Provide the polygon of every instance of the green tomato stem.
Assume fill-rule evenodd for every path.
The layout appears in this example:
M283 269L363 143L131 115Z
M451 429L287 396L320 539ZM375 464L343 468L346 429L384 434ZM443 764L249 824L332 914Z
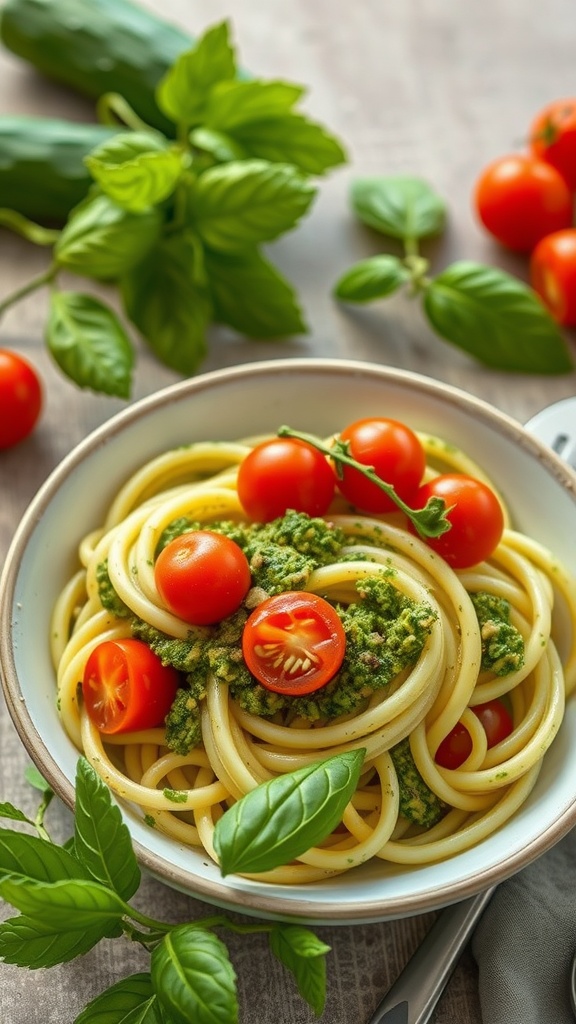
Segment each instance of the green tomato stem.
M395 504L407 517L421 537L426 538L439 537L450 529L451 524L446 517L447 508L443 498L431 497L422 509L413 509L404 502L397 493L394 487L383 480L377 475L373 467L360 463L349 454L348 445L337 438L333 446L328 445L313 435L293 430L287 426L281 426L277 432L279 437L290 437L307 443L327 456L338 466L345 465L354 468L388 495Z

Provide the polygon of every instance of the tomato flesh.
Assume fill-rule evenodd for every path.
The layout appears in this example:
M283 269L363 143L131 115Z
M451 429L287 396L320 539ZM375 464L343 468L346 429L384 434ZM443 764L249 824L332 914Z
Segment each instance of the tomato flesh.
M425 470L425 453L419 438L410 428L397 420L386 418L366 418L349 425L340 433L340 441L347 443L350 455L362 465L373 468L376 474L386 483L394 487L395 491L404 502L409 504L421 481ZM382 513L394 511L397 507L392 498L354 467L342 466L337 488L359 511L371 513Z
M469 567L490 557L500 541L504 528L504 518L502 508L496 495L486 484L465 474L449 473L437 476L419 488L413 507L422 509L431 497L443 498L447 508L446 517L451 524L450 529L437 538L426 538L426 543L456 569ZM411 531L416 532L415 528L409 524Z
M251 585L251 573L247 558L239 546L228 537L209 530L195 530L175 538L166 545L157 558L154 569L155 582L162 600L168 609L184 621L192 625L202 626L214 624L228 617L238 610Z
M36 371L27 360L11 351L0 349L0 449L5 449L17 444L29 436L35 426L40 414L42 405L42 388Z
M285 514L288 509L314 516L322 516L327 512L334 495L336 481L331 467L325 456L315 448L298 439L290 438L274 438L257 445L242 462L239 468L237 483L238 496L247 515L256 522L268 522Z
M554 318L561 324L568 326L576 325L576 229L570 228L565 230L552 233L541 240L532 253L530 263L530 278L532 286L540 296Z
M158 727L162 725L175 697L179 682L179 673L173 668L162 664L158 656L142 641L130 638L104 641L95 647L87 659L82 682L82 695L88 715L98 730L104 734L114 734Z
M250 616L243 631L242 646L244 660L251 674L268 689L277 693L295 696L308 694L321 688L335 676L343 661L345 650L345 633L338 613L329 603L319 596L305 592L291 591L270 597L260 604Z

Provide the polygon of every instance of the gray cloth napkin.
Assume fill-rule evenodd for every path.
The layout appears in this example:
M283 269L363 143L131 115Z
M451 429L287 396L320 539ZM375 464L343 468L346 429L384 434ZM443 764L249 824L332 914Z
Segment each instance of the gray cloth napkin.
M479 969L479 992L483 1024L574 1024L569 992L572 959L576 950L576 829L539 859L498 887L476 930L472 943L472 950Z

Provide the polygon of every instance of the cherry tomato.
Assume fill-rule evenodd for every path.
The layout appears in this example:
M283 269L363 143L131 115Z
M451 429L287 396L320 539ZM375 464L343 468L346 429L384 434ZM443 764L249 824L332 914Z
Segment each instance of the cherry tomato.
M513 154L496 160L486 167L477 181L474 196L474 203L479 219L487 230L504 246L520 252L530 252L541 238L548 234L571 226L573 222L573 197L562 175L548 163L535 157L521 154Z
M570 228L544 236L532 252L530 263L530 278L532 286L540 296L554 318L563 325L570 326L576 324L576 229Z
M256 522L267 522L284 515L288 509L306 513L311 516L322 516L327 512L335 492L335 478L331 466L323 454L310 445L297 439L287 438L273 438L256 446L241 463L238 474L237 487L240 501L247 515Z
M173 667L163 665L158 656L143 642L135 638L104 641L94 648L86 663L82 684L83 697L88 715L99 731L105 734L123 733L162 726L172 704L179 684L179 674Z
M532 122L529 135L531 152L537 157L552 165L562 174L571 190L576 192L576 98L567 98L553 101L539 111Z
M471 709L479 719L486 733L488 749L492 747L507 737L513 731L513 721L506 707L501 701L496 699L476 706ZM444 738L439 746L435 756L436 763L445 768L452 769L458 768L465 761L472 751L472 740L468 731L459 721L449 734Z
M249 670L256 679L269 690L286 695L296 696L310 693L323 686L333 678L341 666L345 651L345 635L342 623L335 609L325 600L317 595L305 592L290 591L270 597L260 604L250 616L244 628L242 642L243 657Z
M0 348L0 449L6 449L25 439L33 430L39 417L42 404L42 388L35 370L27 360L13 352Z
M158 556L154 567L155 582L162 601L176 615L190 624L200 626L213 624L231 616L239 607L251 586L251 575L248 560L239 546L229 538L208 530L196 530L182 535L170 541Z
M501 539L504 527L503 511L498 498L486 484L464 474L448 473L434 478L419 488L414 503L413 508L423 508L429 499L435 496L444 499L447 509L446 516L451 525L450 529L437 538L426 538L426 543L454 568L465 568L487 559L493 552ZM411 532L416 532L414 527L410 525Z
M391 485L402 500L409 505L423 477L425 468L425 454L419 438L408 426L393 419L383 418L366 418L354 422L341 432L339 440L348 442L350 455L357 461L367 466L371 466L382 480ZM342 479L338 479L338 489L359 511L371 513L391 512L397 507L391 498L375 484L353 467L344 466Z

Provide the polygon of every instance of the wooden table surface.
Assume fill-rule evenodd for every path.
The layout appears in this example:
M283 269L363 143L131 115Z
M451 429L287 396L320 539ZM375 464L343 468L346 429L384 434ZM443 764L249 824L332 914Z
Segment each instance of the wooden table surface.
M273 247L271 257L296 286L310 323L310 334L282 343L252 343L224 333L214 336L204 370L278 356L348 356L417 371L459 386L523 421L548 403L575 393L576 375L533 377L488 371L431 333L417 305L401 295L354 312L338 307L329 295L336 278L353 262L378 250L375 238L355 222L348 205L348 186L355 176L403 173L424 177L449 203L447 232L430 252L435 271L460 257L497 265L526 276L525 260L500 251L475 223L470 200L474 179L488 160L522 146L533 113L550 100L573 92L576 15L573 0L401 0L359 0L354 5L332 0L237 0L233 5L221 0L148 0L146 5L195 34L224 17L230 17L243 65L262 77L282 77L308 86L307 110L346 142L350 163L322 180L319 198L302 226ZM45 294L38 293L7 314L0 325L0 346L14 348L33 360L44 380L46 400L41 422L32 438L0 456L0 565L22 511L53 467L79 440L123 406L122 402L76 390L55 368L44 349ZM367 1020L433 919L429 915L396 922L320 929L330 946L326 1024L361 1024ZM0 1019L8 1024L70 1024L88 999L122 976L144 967L145 959L126 944L104 942L87 956L63 968L31 973L4 965L0 978ZM231 942L244 1021L259 1024L304 1024L315 1019L262 947L238 937ZM93 106L41 78L7 52L0 53L0 113L34 113L91 121ZM463 958L436 1010L436 1024L480 1024L476 966L469 952ZM31 798L22 776L28 759L3 706L0 710L0 799L26 804ZM45 267L46 253L3 231L0 235L0 299ZM203 914L206 908L146 878L140 896L152 914L156 908L175 922ZM134 400L178 379L139 348ZM69 827L69 815L61 806L50 813L64 835Z

